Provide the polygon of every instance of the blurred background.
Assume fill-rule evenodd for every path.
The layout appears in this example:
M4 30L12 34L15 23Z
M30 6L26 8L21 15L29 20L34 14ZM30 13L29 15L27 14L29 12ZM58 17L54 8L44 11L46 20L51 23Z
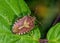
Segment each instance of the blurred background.
M46 38L46 35L50 27L51 27L56 24L56 23L60 21L60 0L25 0L31 10L32 14L32 15L37 16L37 21L38 21L41 32L42 36L41 38Z

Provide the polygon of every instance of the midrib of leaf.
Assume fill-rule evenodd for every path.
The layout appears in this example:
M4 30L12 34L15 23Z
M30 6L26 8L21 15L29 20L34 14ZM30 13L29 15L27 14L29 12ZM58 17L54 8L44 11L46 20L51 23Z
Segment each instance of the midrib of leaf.
M13 12L18 16L20 13L20 12L17 12L14 8L15 6L12 6L10 2L7 2L10 0L4 0L4 1L8 6L9 7L10 7ZM19 7L18 6L17 4L18 9ZM18 4L18 2L16 3ZM20 11L20 9L18 10Z
M13 11L18 17L18 13L16 11L7 0L5 0L5 1Z
M4 19L5 19L6 22L7 20L7 25L8 23L10 27L11 23L11 21L10 23L8 17L2 14L0 14L0 16ZM11 6L7 0L4 1L8 4L8 8L9 6L15 14L18 15L18 14L12 6ZM13 17L14 17L14 16L13 15Z

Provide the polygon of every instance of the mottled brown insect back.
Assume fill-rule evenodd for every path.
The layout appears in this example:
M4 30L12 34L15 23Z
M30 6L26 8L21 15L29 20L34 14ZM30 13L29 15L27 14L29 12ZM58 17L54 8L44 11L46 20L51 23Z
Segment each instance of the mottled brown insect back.
M24 34L32 30L34 26L35 17L28 16L24 16L24 17L18 20L16 20L18 21L14 23L16 24L14 24L12 29L13 33L17 34L21 35L19 34Z

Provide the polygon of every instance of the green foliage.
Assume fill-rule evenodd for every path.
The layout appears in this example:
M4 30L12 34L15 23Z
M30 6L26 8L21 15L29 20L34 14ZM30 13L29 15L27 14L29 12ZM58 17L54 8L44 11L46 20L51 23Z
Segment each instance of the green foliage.
M7 31L7 28L0 27L0 43L39 43L39 41L38 41L40 37L40 34L37 26L33 29L35 30L33 30L27 34L21 35L17 35L13 34L9 31ZM5 29L6 29L6 30L5 31ZM37 35L37 33L38 33L38 34Z
M15 19L16 16L19 17L23 15L28 15L28 12L30 14L31 13L28 7L24 1L22 0L0 0L0 43L39 43L39 41L38 41L40 37L40 32L38 26L34 26L36 27L30 32L26 34L22 35L16 35L11 32L12 26L10 25L15 24L13 23L16 18ZM38 34L37 35L37 33L38 33Z
M60 23L57 24L50 29L47 35L48 43L60 43Z

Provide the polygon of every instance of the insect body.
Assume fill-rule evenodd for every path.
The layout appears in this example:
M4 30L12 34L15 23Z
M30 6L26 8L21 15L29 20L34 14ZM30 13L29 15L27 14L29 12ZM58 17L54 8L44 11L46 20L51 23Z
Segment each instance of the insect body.
M13 33L17 34L21 35L19 34L24 34L28 32L33 29L34 25L35 17L28 16L24 16L24 17L18 20L16 20L18 21L14 23L16 24L14 24L12 29Z

